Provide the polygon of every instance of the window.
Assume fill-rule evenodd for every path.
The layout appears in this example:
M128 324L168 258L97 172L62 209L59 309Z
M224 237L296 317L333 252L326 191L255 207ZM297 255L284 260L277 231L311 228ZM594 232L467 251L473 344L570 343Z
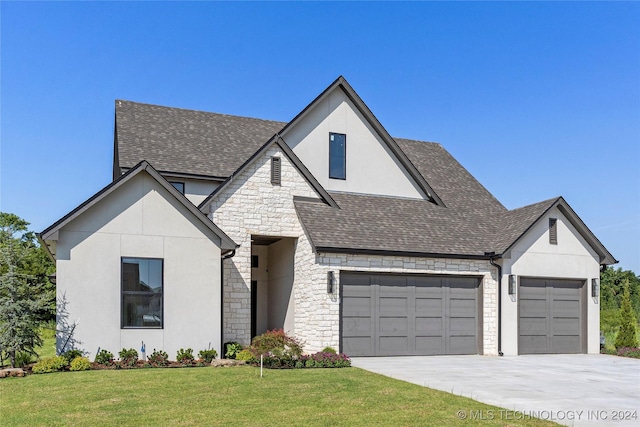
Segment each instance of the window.
M183 194L185 194L185 184L182 182L171 182L170 180L170 184L174 186L177 190Z
M121 328L163 328L163 260L147 258L121 258L122 297L121 310Z
M558 244L557 235L557 219L555 218L549 218L549 243L552 244Z
M271 183L275 185L280 185L281 183L281 158L277 157L272 157L271 160Z
M346 179L346 134L330 133L329 142L329 177L335 179Z

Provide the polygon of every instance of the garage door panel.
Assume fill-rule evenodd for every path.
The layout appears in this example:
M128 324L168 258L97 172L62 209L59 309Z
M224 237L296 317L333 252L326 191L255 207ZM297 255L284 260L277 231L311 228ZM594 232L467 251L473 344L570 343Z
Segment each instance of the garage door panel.
M560 335L579 335L581 327L580 320L579 318L554 318L552 321L553 331L555 336Z
M351 356L364 356L371 355L374 349L373 342L373 337L369 336L365 336L361 337L349 337L349 339L343 339L343 346L344 348L343 352Z
M398 349L404 349L408 348L408 338L405 336L397 337L399 336L380 336L378 341L379 345L378 350L379 355L394 355L398 353Z
M401 297L391 297L381 296L379 299L379 312L381 315L392 314L406 314L408 307L408 300L405 296Z
M442 298L422 298L416 297L415 302L415 309L416 313L427 313L434 316L443 316L443 305Z
M520 314L522 318L531 317L546 317L548 310L548 300L534 299L536 300L527 300L527 304L520 304ZM521 302L524 301L524 297L521 294Z
M444 319L441 317L419 317L415 319L415 329L416 333L431 332L436 332L441 333L443 330L443 323Z
M373 275L341 272L342 300L342 327L343 347L358 351L353 355L478 354L481 340L479 321L479 278L411 275ZM368 286L351 285L351 283L368 283ZM368 333L369 341L358 335ZM368 299L363 297L362 290L367 293ZM348 307L353 302L358 306Z
M476 350L477 344L475 335L459 336L454 335L449 337L449 354L468 354Z
M372 323L370 318L364 318L351 317L343 319L343 326L344 330L349 332L344 336L367 336L372 335Z
M446 350L444 342L444 338L441 336L417 336L415 339L415 344L416 354L424 355L428 355L445 354Z
M477 309L477 299L451 299L449 303L449 312L450 316L463 316L471 314L475 317L475 313Z
M539 317L535 318L521 318L520 323L520 333L523 335L544 335L546 336L548 328L548 319L545 317Z
M462 333L464 334L475 335L477 325L475 317L470 318L451 318L449 324L449 329L451 334L457 334Z
M578 336L573 335L571 336L558 336L552 337L551 345L555 349L557 353L564 353L568 354L577 353L581 353L580 348L581 342Z
M586 338L583 334L586 318L583 306L584 282L576 280L538 279L522 278L520 282L519 295L519 354L555 353L582 353L586 348Z
M408 330L408 322L407 318L391 317L387 318L381 317L379 320L379 332L402 332L406 334Z
M346 316L371 316L371 297L344 297L343 299L344 303L345 301L343 314Z

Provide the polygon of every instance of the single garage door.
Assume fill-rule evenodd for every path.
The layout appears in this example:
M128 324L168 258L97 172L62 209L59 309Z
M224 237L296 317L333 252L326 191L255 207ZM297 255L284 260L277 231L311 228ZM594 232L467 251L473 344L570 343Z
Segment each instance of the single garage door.
M456 354L477 354L481 352L481 325L479 320L481 316L480 277L448 277L417 275L394 275L341 272L340 277L342 301L341 310L342 351L351 356L435 355Z
M519 354L562 353L586 353L586 302L584 281L578 280L557 280L533 278L521 278L519 292Z

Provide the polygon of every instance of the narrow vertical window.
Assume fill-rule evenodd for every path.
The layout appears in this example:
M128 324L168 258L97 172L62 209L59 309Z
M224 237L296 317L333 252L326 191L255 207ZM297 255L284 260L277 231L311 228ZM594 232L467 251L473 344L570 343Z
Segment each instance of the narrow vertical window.
M549 218L549 243L554 245L558 243L557 236L557 219L555 218Z
M333 179L346 179L346 134L330 133L329 138L329 177Z
M277 157L272 157L271 160L271 183L275 185L280 185L281 183L281 158Z

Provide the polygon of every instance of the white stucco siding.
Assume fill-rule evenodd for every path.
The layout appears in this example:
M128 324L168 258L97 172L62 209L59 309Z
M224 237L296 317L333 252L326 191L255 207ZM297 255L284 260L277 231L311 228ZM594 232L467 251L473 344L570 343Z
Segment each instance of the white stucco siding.
M512 274L521 277L541 277L559 279L572 279L585 280L587 304L587 353L599 353L599 301L591 297L591 278L599 278L599 258L597 254L557 208L554 208L542 218L516 243L503 261L503 275L502 316L503 352L508 355L518 354L518 296L509 296L507 290L508 275ZM549 244L549 218L557 218L557 244Z
M326 190L416 198L426 198L421 190L379 136L367 122L341 89L337 88L323 100L312 108L303 118L285 133L284 139L320 183ZM329 179L329 132L346 134L346 180Z
M220 259L219 238L151 177L142 171L60 230L57 248L57 287L58 299L65 299L69 324L77 323L74 335L78 347L86 351L92 359L98 347L116 354L123 348L140 349L143 340L149 354L155 349L163 349L174 359L178 348L192 347L195 353L210 346L220 351ZM164 328L121 329L121 257L150 258L163 258L163 308Z

